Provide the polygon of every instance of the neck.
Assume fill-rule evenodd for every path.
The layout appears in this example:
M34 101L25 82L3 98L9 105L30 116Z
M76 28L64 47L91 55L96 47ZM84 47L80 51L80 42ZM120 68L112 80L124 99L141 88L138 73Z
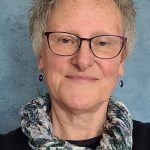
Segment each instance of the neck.
M106 118L107 109L108 101L101 103L100 106L96 106L96 109L84 112L80 111L71 111L66 108L67 109L62 109L61 106L52 103L52 108L50 116L51 116L53 129L53 134L59 138L61 139L68 140L83 140L92 138L100 135L103 133L104 125Z

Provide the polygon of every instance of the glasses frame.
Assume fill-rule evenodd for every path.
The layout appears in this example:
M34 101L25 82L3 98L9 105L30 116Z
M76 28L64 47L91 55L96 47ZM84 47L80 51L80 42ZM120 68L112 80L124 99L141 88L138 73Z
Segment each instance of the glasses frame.
M77 50L78 52L82 44L82 41L88 41L89 43L89 47L91 50L94 56L98 57L96 58L105 59L112 59L118 56L121 52L124 46L127 41L127 38L123 36L113 35L104 35L106 34L102 35L98 35L91 38L82 38L77 35L67 32L61 32L58 31L54 32L44 32L45 37L46 35L48 45L50 50L51 50L51 52L57 55L62 56L71 56L75 54L76 52L77 54ZM99 37L102 36L107 36L118 37L122 40L122 44L120 49L116 55L110 58L105 58L99 57L96 55L95 54L92 49L91 45L91 41L95 38ZM66 33L74 36L77 37L80 41L78 48L73 54L65 55L55 53L51 48L49 41L49 35L54 33Z

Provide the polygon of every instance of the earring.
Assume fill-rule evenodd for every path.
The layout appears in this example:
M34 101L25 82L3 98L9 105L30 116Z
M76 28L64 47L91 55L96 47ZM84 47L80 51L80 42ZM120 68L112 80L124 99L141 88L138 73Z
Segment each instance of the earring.
M41 73L39 76L39 81L42 82L43 80L43 75Z
M122 81L121 79L119 83L120 87L121 89L124 85L123 79Z

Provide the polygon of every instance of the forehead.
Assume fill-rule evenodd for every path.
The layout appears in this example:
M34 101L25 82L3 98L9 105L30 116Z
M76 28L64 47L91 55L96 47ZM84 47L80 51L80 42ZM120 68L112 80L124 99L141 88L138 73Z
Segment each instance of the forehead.
M95 29L103 30L105 33L105 30L110 30L108 31L114 33L114 30L118 30L118 32L122 32L123 31L122 26L122 17L121 13L119 9L113 0L58 0L58 2L55 8L49 16L48 19L47 25L48 29L55 30L75 30L70 28L83 28L88 30L88 27L90 30Z

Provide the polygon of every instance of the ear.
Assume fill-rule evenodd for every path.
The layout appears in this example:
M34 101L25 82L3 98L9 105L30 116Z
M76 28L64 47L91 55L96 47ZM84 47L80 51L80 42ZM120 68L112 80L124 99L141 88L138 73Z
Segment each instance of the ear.
M128 57L129 51L129 49L128 49L126 44L125 44L122 50L121 55L121 62L126 61L124 60Z
M41 50L37 58L38 67L39 71L42 71L44 68L43 56Z
M119 69L119 76L122 77L124 73L124 62L123 60L120 64Z

